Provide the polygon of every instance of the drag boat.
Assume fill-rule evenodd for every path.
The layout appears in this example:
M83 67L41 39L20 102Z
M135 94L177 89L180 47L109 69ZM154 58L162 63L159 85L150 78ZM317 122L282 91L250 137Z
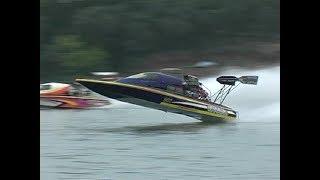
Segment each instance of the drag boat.
M40 109L53 108L59 108L80 109L104 106L109 104L108 100L104 98L99 98L90 91L82 86L83 85L75 84L57 83L51 82L53 83L48 83L40 84Z
M212 96L202 88L204 86L199 81L197 77L190 75L175 76L168 73L158 72L147 72L134 75L111 82L91 79L76 79L76 81L91 90L104 96L124 102L169 112L181 114L192 117L205 122L218 122L231 121L237 119L237 112L229 107L222 104L228 94L241 83L244 84L252 84L256 85L258 80L258 76L243 76L239 78L232 76L222 76L216 79L217 81L224 86Z

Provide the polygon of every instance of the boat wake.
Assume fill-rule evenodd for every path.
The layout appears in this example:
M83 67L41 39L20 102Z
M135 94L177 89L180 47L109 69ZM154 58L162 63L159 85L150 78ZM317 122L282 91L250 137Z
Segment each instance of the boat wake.
M235 108L239 113L239 122L280 122L280 67L279 66L266 69L253 71L245 71L236 69L230 70L225 71L222 75L227 75L232 74L238 76L249 74L254 74L259 76L259 82L256 87L248 86L242 86L235 90L228 98L224 103L228 106ZM203 82L209 89L218 90L219 87L217 86L216 77L213 77L202 80Z

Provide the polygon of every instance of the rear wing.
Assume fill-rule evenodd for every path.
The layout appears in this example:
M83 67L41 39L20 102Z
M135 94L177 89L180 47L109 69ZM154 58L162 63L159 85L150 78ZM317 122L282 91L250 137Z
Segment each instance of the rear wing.
M248 84L257 85L258 80L258 76L241 76L241 77L237 79L243 84Z
M258 76L242 76L238 78L234 76L221 76L217 78L217 81L221 84L225 85L229 85L234 86L237 81L238 81L243 84L246 84L257 85L258 80Z
M223 87L217 92L212 96L210 98L215 96L214 103L218 103L221 105L230 92L236 88L239 84L246 84L257 85L258 80L258 76L242 76L238 78L234 76L221 76L217 78L217 81L221 84L223 84ZM236 82L241 82L236 85L235 87L235 84Z

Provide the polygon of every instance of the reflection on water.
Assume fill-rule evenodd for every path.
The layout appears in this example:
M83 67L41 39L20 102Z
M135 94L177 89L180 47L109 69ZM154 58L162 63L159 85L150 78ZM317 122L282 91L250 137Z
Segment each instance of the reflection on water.
M191 123L167 123L158 125L154 125L130 126L126 126L118 128L102 128L86 129L82 129L82 131L86 131L90 132L90 131L94 132L111 133L125 133L146 134L144 133L153 134L165 134L179 132L191 133L195 133L203 129L209 128L212 126L222 125L226 125L227 123L214 123L198 122L195 122ZM228 124L232 124L233 123L229 123Z
M278 105L279 101L277 97L266 98L265 96L276 96L277 90L260 90L260 88L270 87L277 88L277 86L273 86L278 80L263 82L266 77L277 76L277 70L271 70L261 74L260 86L250 87L250 94L235 92L242 95L228 102L234 102L235 107L242 103L243 107L238 107L240 112L240 118L237 122L212 124L204 123L189 117L120 103L116 103L104 108L88 110L40 110L41 140L40 149L41 179L157 179L279 179L280 173L280 131ZM258 107L259 101L264 105Z
M206 128L210 127L213 124L206 124L199 122L195 122L197 123L191 123L173 124L166 124L150 126L139 126L127 127L137 133L161 133L180 132L193 132L193 133Z

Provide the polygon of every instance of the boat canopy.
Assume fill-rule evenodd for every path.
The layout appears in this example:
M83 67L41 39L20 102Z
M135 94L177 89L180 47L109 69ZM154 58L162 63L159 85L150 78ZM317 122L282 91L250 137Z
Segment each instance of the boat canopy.
M52 88L50 84L45 84L41 85L40 83L40 91L45 90L50 90Z
M170 92L171 93L188 96L197 99L207 99L208 95L208 93L200 87L200 84L197 77L189 75L183 76L183 78L178 78L178 77L159 72L145 72L147 73L142 73L134 75L118 80L117 82L128 84L130 84L147 87L155 88Z
M40 91L51 90L56 89L60 89L64 88L69 87L71 86L68 84L62 83L58 83L50 82L52 83L48 83L40 84Z
M180 88L184 87L183 86L184 81L182 79L169 75L159 72L145 72L147 73L142 73L134 75L118 80L117 82L142 86L156 88L166 90L171 87Z

